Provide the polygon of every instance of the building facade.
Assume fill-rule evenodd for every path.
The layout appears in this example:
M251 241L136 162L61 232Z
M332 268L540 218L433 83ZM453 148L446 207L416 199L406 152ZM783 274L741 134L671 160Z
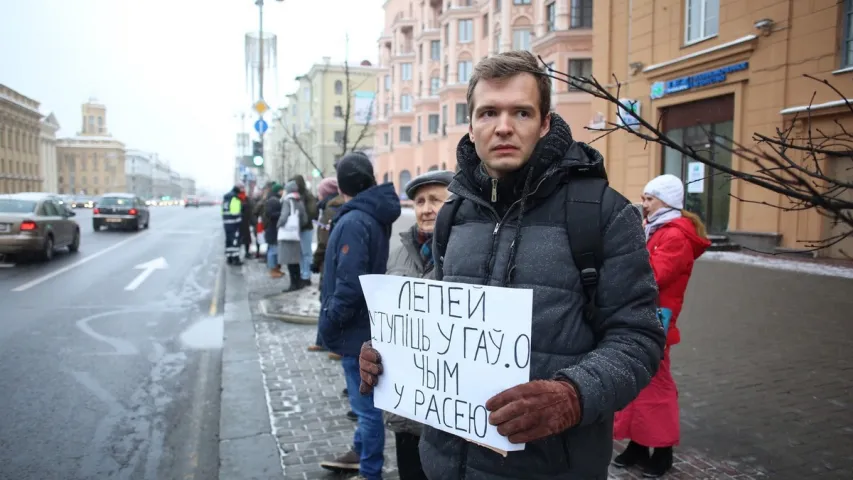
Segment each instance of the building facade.
M40 103L0 83L0 193L12 193L30 191L42 191L44 187L39 151L42 126L41 122L42 116L39 110Z
M107 128L106 107L95 99L91 99L82 105L82 128L74 137L62 138L57 141L58 193L63 194L88 195L95 196L110 192L126 192L125 155L125 147L123 143L112 137Z
M173 199L178 199L182 197L181 182L182 178L179 172L171 171L169 177L169 196Z
M304 75L297 77L299 83L297 91L288 96L289 103L282 115L283 120L275 123L277 128L284 129L286 133L278 135L284 139L283 156L279 169L285 179L297 174L303 175L309 183L315 184L319 180L321 171L324 176L334 175L334 164L344 152L371 150L374 141L376 68L365 61L358 65L333 64L327 56L322 63L316 64Z
M189 195L197 195L196 183L194 179L187 176L181 176L180 185L182 197L185 197Z
M152 189L154 198L159 199L171 196L171 169L167 162L163 161L155 157L153 165L153 182Z
M132 193L146 200L154 198L153 181L154 164L156 160L156 154L139 150L128 150L126 153L125 170L126 176L126 182L128 193Z
M43 181L42 189L44 192L57 193L59 188L58 181L59 176L57 158L57 139L56 135L60 127L55 115L52 113L41 121L40 146L39 152L40 156L40 163Z
M759 2L703 0L636 0L629 2L608 0L596 2L593 74L599 79L619 78L622 98L637 103L641 116L677 142L702 150L716 162L745 172L755 171L749 162L708 141L710 132L751 148L755 132L773 137L777 129L794 125L794 133L801 138L808 134L809 116L814 135L831 135L844 125L853 132L853 116L838 94L804 74L828 81L846 97L853 98L853 32L846 19L853 17L853 2L781 0ZM631 199L638 202L644 184L658 174L671 173L683 178L686 185L686 207L702 217L711 233L726 235L734 242L763 251L801 250L807 241L830 237L839 228L813 210L783 211L788 201L776 193L739 181L729 181L725 176L658 144L648 144L626 132L617 132L594 144L604 154L611 184ZM853 180L848 156L823 166L827 174ZM617 113L613 105L597 99L592 106L602 120L617 121ZM853 251L853 239L849 239L820 253L829 256L841 256L840 250Z
M468 81L477 62L490 55L511 50L527 50L542 57L544 62L556 70L582 76L591 75L592 51L593 0L426 0L422 1L390 0L385 5L385 29L379 40L380 75L377 86L375 155L377 176L380 181L393 181L402 197L405 185L411 178L425 171L439 169L456 169L456 143L468 132L469 118L466 97ZM552 108L569 123L577 140L589 140L589 132L582 128L589 123L591 97L555 80L553 86Z

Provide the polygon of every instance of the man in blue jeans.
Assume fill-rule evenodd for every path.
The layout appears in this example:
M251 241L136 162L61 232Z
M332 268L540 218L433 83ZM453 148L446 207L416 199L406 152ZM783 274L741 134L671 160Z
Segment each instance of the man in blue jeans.
M338 162L337 171L338 188L345 202L333 221L324 259L321 293L321 307L318 328L323 344L332 351L340 355L351 407L358 418L352 449L337 459L320 463L323 468L339 472L358 471L361 477L370 480L381 479L384 460L385 431L381 411L373 405L373 394L363 395L359 394L360 374L358 357L362 343L371 338L368 311L359 280L361 274L385 274L388 257L391 227L401 213L400 201L392 184L376 185L372 165L367 156L357 151L346 155Z

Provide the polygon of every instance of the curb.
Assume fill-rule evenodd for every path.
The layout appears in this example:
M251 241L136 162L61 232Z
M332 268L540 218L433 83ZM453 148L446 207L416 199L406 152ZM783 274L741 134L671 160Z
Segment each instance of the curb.
M264 299L259 302L258 307L261 314L267 317L283 321L289 323L307 325L315 325L319 322L317 317L291 314L270 313L268 307L269 299Z
M249 299L244 269L236 270L225 268L225 297L219 432L219 480L279 480L285 478L280 447L274 435L270 415L264 374L261 368L258 347Z

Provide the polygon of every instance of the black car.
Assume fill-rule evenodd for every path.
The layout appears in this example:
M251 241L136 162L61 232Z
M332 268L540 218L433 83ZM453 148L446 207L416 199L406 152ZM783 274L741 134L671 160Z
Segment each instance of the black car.
M150 212L144 200L132 194L120 193L109 193L102 196L93 210L93 229L97 232L103 227L128 229L136 231L142 228L148 228L150 223Z

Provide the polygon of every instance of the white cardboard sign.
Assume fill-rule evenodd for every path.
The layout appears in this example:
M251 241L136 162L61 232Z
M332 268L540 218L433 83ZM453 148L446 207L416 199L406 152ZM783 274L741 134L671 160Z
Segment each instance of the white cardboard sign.
M509 388L530 381L532 290L482 286L386 275L361 275L360 280L370 314L372 343L382 357L383 373L374 391L374 405L378 408L400 415L491 448L503 454L524 449L525 444L512 444L489 423L485 403L489 398Z

